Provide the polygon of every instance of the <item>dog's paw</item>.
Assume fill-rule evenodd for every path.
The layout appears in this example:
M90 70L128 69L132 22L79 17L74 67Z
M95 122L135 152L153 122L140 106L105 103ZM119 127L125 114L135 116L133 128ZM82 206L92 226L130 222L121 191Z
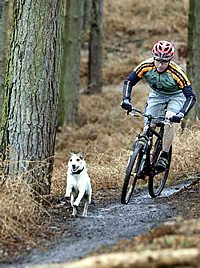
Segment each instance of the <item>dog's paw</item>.
M70 197L70 193L66 193L64 197L70 198L68 197Z
M77 211L75 207L73 207L73 211L72 216L75 217L76 217L77 213Z
M82 217L86 218L87 216L87 212L83 212Z
M73 204L73 206L78 207L79 206L79 202L75 201Z

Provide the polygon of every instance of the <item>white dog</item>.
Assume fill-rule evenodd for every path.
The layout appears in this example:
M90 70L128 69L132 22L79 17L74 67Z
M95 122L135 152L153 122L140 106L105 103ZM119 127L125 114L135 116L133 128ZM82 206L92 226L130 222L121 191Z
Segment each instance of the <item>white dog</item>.
M71 205L73 207L73 211L72 216L76 216L77 212L77 208L79 205L82 198L84 199L85 203L83 212L82 216L87 217L88 206L91 202L91 198L92 192L90 179L87 172L86 164L82 155L81 150L79 150L79 154L74 154L72 149L71 151L70 149L70 158L68 162L67 183L67 185L65 197L70 197Z

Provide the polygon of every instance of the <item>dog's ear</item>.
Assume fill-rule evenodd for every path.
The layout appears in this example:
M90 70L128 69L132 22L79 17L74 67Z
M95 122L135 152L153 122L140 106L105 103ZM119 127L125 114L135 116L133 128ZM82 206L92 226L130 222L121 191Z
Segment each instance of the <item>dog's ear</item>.
M78 154L81 160L82 159L83 159L82 151L80 150L79 149L79 154Z
M74 154L73 149L71 149L70 152L70 157Z

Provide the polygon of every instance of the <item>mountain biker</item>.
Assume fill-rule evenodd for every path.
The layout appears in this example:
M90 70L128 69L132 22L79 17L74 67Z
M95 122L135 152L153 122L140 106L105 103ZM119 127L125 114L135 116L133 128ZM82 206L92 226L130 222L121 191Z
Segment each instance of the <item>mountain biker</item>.
M172 61L174 54L174 47L169 41L160 41L154 45L152 51L153 57L146 60L141 63L132 71L124 82L123 89L123 100L121 104L122 108L131 112L132 107L131 100L131 95L132 87L144 77L151 88L147 102L146 101L145 113L154 116L162 116L164 112L167 106L166 117L170 118L165 127L163 142L162 152L156 165L156 169L163 170L167 167L169 151L171 145L175 134L175 127L174 123L180 123L184 116L186 116L195 103L196 99L195 95L192 90L191 84L182 68ZM156 120L154 120L152 126L152 127L156 128Z

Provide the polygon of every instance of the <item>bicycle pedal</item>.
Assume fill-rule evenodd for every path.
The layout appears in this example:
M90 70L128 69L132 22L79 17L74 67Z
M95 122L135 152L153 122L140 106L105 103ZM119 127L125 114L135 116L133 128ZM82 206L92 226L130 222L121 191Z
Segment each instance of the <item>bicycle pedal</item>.
M137 175L137 173L133 172L135 173L131 173L131 176L136 177Z

